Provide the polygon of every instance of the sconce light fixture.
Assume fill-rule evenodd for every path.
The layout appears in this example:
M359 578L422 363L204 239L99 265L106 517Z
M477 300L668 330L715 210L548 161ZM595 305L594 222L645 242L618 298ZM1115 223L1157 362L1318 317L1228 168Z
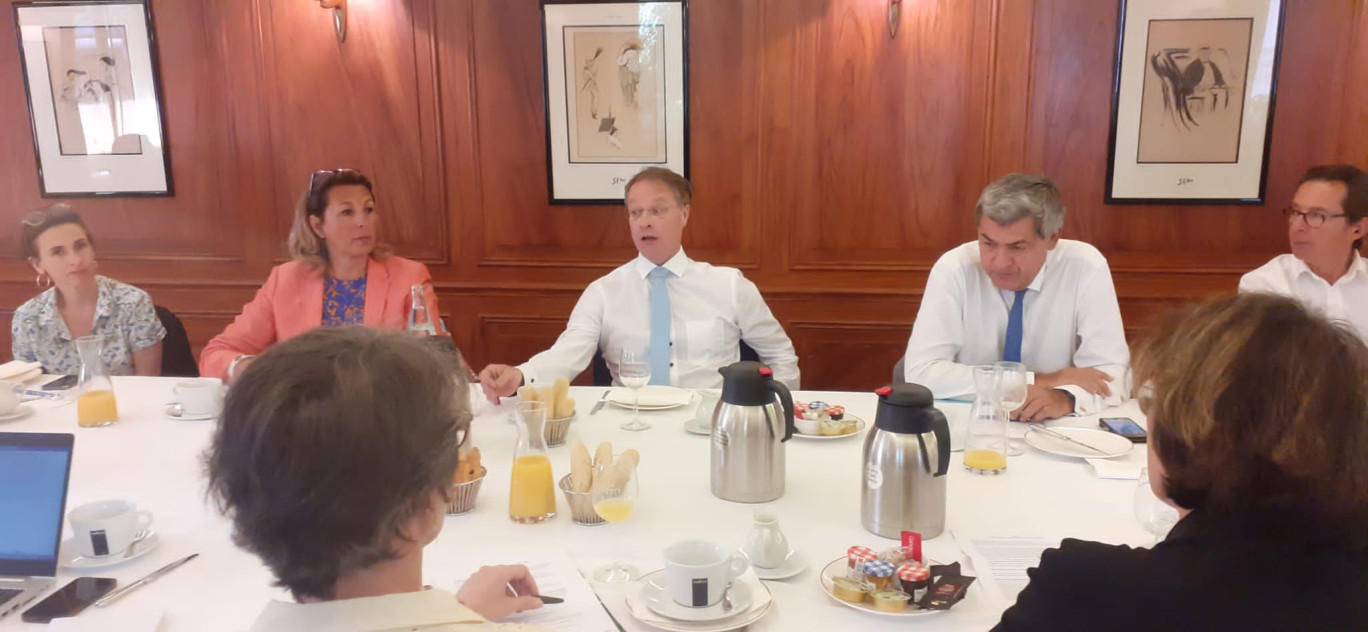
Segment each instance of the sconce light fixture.
M889 0L888 11L888 26L891 37L895 38L899 29L900 15L902 0Z
M337 39L339 43L345 42L347 27L347 0L318 0L321 8L332 9L333 15L333 20Z

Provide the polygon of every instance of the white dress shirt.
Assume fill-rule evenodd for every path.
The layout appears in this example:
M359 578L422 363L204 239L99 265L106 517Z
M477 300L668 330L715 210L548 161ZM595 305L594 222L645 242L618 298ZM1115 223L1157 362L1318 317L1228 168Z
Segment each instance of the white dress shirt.
M1075 397L1075 413L1087 415L1127 399L1129 351L1108 263L1098 250L1085 242L1060 239L1024 295L1021 361L1032 374L1052 372L1069 367L1096 368L1112 376L1110 397L1094 396L1078 386L1060 386ZM1001 360L1009 315L1015 294L995 287L981 265L978 242L970 242L944 253L930 272L904 360L905 380L928 387L937 399L971 398L974 394L972 366L993 364Z
M1356 251L1348 270L1333 285L1311 271L1305 263L1292 254L1281 255L1242 277L1239 284L1239 292L1268 292L1294 298L1309 309L1317 311L1326 317L1349 325L1361 339L1368 341L1368 264Z
M756 286L735 269L690 260L682 249L663 265L676 275L666 280L671 309L671 370L669 385L686 388L720 388L722 379L717 369L739 360L739 342L744 340L774 372L774 378L792 389L800 388L797 358L792 343L763 300ZM641 256L589 284L569 317L566 329L551 348L536 355L519 367L527 384L550 381L558 377L574 378L589 364L595 352L601 351L617 384L619 358L623 348L648 349L650 341L650 313L648 273L657 266Z
M312 603L291 603L273 600L258 617L248 632L290 632L311 631L344 632L454 631L485 632L544 632L543 628L527 625L490 623L463 605L450 593L429 589L424 591Z

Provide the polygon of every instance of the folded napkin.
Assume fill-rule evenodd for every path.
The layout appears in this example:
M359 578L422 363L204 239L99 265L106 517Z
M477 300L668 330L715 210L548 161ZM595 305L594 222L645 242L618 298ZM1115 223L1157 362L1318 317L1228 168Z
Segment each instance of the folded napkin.
M693 400L693 391L685 389L661 385L648 385L639 390L639 405L648 407L685 406ZM616 404L629 407L633 405L634 397L631 389L625 388L616 388L609 394L609 401Z
M1098 478L1107 479L1113 479L1138 480L1142 464L1099 458L1087 458L1086 460L1093 468Z
M25 362L15 360L0 365L0 380L22 383L33 379L42 375L42 367L41 363L35 362Z
M642 622L653 625L666 625L676 628L690 625L695 622L682 621L662 616L653 612L641 598L641 591L636 584L627 589L626 603L632 615ZM773 597L752 570L748 570L736 580L736 583L748 585L753 595L752 603L744 610L737 610L729 619L751 614L768 607ZM699 627L706 629L715 628L715 622L708 622Z

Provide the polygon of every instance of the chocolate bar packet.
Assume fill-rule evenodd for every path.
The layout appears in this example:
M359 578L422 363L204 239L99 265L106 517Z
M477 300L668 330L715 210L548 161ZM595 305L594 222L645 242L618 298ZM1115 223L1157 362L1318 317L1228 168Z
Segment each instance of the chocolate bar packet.
M977 578L960 575L956 573L946 573L938 578L928 590L918 605L923 609L938 610L947 610L963 599L969 586Z
M960 562L959 561L946 565L932 565L928 567L930 573L930 577L933 581L945 575L962 575Z

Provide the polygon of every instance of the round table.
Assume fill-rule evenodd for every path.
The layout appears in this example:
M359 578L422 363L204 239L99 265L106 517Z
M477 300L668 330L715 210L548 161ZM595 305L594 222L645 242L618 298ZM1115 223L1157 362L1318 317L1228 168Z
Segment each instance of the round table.
M164 415L176 378L114 378L122 422L106 428L77 428L74 404L34 401L35 415L0 425L0 432L74 432L76 439L67 508L105 498L126 498L153 512L162 541L155 551L115 567L86 574L118 578L121 586L194 551L199 558L107 608L111 617L121 609L164 609L163 631L246 630L269 599L288 599L257 559L232 544L229 524L206 499L203 455L216 422L179 420ZM739 548L751 526L752 506L714 498L709 489L710 440L682 429L695 407L641 413L654 427L638 433L617 427L632 413L609 404L596 415L587 414L604 389L572 387L579 415L568 434L593 448L599 441L612 441L615 449L636 448L640 453L640 497L635 515L612 535L607 528L573 525L563 495L557 497L559 515L542 525L516 525L507 518L508 480L516 434L511 407L478 402L471 441L481 448L488 473L474 512L448 518L440 538L425 550L425 569L456 566L463 555L478 556L481 550L567 551L585 573L615 554L647 571L661 568L660 550L683 538L703 538ZM897 544L864 531L860 524L861 436L833 440L791 439L787 444L787 489L774 504L784 533L810 564L803 573L789 580L766 582L776 602L768 615L750 628L757 631L836 630L982 630L992 626L1006 606L971 586L966 600L944 615L901 620L857 612L832 601L819 586L819 569L855 543L882 549ZM952 533L1080 538L1139 546L1153 541L1132 516L1134 481L1099 479L1082 460L1052 456L1025 446L1025 454L1011 458L1003 476L978 476L965 471L956 452L949 475L946 532L924 544L927 555L942 561L962 559ZM872 393L799 392L795 400L824 400L872 423L877 399ZM627 613L620 587L596 586L599 595L626 630L652 630ZM570 471L568 446L549 450L557 479ZM952 420L967 415L967 403L937 402ZM1145 422L1133 402L1106 413ZM1096 427L1097 417L1069 417L1049 424ZM0 620L0 630L28 628L15 613ZM1143 464L1143 445L1120 460ZM77 574L59 569L58 588Z

